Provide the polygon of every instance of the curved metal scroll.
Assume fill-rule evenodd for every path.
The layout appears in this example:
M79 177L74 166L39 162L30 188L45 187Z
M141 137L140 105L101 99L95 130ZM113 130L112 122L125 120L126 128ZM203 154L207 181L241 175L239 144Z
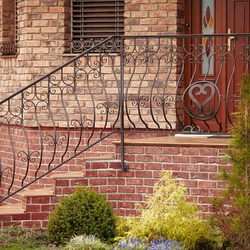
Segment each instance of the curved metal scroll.
M182 99L183 106L186 113L191 117L198 120L206 121L211 119L215 117L218 112L220 108L221 103L220 92L217 86L213 83L209 81L200 81L193 83L186 88L183 94Z

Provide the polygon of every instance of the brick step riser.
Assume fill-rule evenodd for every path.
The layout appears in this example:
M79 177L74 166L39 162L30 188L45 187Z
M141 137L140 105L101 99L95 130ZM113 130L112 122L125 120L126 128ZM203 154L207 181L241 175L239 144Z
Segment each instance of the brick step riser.
M86 176L88 181L88 185L90 185L101 193L105 194L115 210L116 214L123 216L127 216L133 214L137 214L136 204L145 202L147 196L153 194L154 185L160 178L161 171L170 171L177 180L183 182L187 190L187 194L188 200L197 204L202 214L207 214L212 213L212 198L216 195L220 195L227 185L218 179L218 174L223 166L228 166L224 159L224 148L220 147L202 146L180 146L176 147L172 146L134 146L130 145L126 149L125 155L126 163L129 167L129 171L124 173L121 169L121 164L112 162L93 162L95 161L86 162ZM116 151L119 152L119 146Z

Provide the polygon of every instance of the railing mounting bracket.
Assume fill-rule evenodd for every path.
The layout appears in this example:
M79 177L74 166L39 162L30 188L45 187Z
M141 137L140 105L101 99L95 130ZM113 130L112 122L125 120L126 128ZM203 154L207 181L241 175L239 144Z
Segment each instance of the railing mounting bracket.
M123 164L122 167L122 171L124 172L128 172L129 170L129 165L125 164Z

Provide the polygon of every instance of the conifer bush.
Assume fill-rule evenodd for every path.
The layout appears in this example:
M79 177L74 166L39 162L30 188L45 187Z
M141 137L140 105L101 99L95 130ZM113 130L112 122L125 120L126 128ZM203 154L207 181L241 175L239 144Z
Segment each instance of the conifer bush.
M224 238L231 250L235 250L250 249L250 76L244 73L241 85L241 98L237 106L238 107L238 111L234 113L235 119L232 128L232 133L233 137L228 148L226 158L231 165L231 169L230 170L223 168L220 175L221 179L227 183L228 185L221 197L215 197L213 206L215 213L214 220L214 224L219 227L224 236Z
M78 187L71 196L64 198L52 213L49 219L47 228L48 230L49 237L52 243L57 244L57 245L66 243L72 236L79 235L90 234L94 235L104 242L112 241L115 235L115 229L116 225L115 220L115 216L112 208L108 202L106 201L105 197L99 195L96 191L91 188Z

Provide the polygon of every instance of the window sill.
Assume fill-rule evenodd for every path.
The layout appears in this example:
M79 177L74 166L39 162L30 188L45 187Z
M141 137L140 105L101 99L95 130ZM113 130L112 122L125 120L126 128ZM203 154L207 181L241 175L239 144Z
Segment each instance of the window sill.
M13 55L0 55L0 57L4 59L7 58L16 58L17 56L17 54Z

